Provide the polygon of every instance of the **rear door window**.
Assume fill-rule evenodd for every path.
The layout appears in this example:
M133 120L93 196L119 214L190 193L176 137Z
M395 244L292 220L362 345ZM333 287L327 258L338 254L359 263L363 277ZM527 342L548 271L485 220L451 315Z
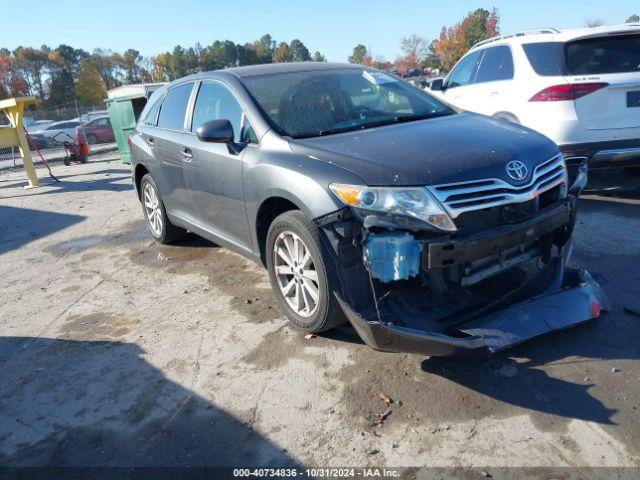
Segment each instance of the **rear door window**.
M569 75L597 74L609 74L633 72L640 72L640 35L617 35L576 41L567 44L566 49L567 66Z
M176 130L181 130L184 128L185 114L194 82L179 85L170 89L165 97L161 107L157 125L158 127Z
M489 82L493 81L513 79L514 71L513 61L511 51L508 46L499 46L486 49L476 76L475 83Z
M483 52L475 52L470 54L461 60L458 64L452 71L447 82L447 88L450 88L468 85L474 82L477 71Z

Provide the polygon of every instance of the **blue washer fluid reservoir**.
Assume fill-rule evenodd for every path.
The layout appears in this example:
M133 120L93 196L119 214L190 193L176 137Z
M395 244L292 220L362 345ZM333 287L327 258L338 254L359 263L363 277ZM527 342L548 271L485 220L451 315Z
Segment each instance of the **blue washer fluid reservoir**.
M385 283L398 280L405 280L419 273L421 252L423 247L422 243L417 241L409 232L385 232L381 233L369 233L364 244L365 263L367 264L372 277L376 278Z

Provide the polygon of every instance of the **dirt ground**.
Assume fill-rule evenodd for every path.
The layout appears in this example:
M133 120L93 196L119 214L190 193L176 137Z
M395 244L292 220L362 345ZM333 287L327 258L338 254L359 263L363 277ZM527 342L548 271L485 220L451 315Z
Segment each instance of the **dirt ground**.
M580 201L574 264L586 267L606 289L615 305L614 311L586 325L542 337L501 354L460 359L430 359L416 355L380 353L365 346L348 326L309 340L288 325L276 305L264 269L195 235L172 247L157 246L146 232L141 209L132 189L129 167L106 155L84 165L54 167L62 183L45 180L40 188L25 191L19 172L0 177L0 466L246 466L288 465L309 466L479 467L568 466L591 467L640 466L640 194L623 190L615 196L587 195ZM382 424L375 426L374 417L388 409L379 394L391 397L390 413Z

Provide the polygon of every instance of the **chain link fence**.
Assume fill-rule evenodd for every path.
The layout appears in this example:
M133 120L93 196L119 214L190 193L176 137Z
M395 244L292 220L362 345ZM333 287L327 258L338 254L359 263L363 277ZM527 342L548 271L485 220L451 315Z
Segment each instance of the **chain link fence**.
M114 134L108 116L107 111L104 106L80 107L75 104L71 104L48 109L28 107L25 111L24 120L33 160L36 167L43 164L43 159L50 163L65 162L78 158L78 153L87 156L96 153L101 153L116 149ZM7 170L18 170L24 167L18 147L0 147L0 172ZM0 128L6 128L10 126L9 121L4 114L0 112Z

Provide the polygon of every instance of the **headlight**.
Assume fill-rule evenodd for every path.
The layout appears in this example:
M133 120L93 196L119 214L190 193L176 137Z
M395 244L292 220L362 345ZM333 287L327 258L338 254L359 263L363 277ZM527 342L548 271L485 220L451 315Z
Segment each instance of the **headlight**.
M420 220L438 229L448 231L456 231L456 226L450 217L424 187L374 187L339 184L329 184L330 189L347 205L365 211L377 212L408 217Z

